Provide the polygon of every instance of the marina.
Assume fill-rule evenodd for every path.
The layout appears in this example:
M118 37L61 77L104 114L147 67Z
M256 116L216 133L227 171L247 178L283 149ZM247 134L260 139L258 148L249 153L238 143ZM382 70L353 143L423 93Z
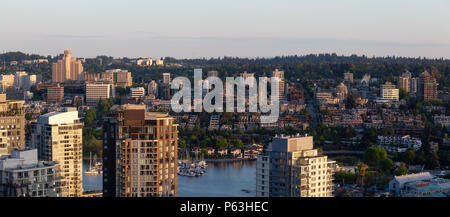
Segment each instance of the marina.
M184 160L179 160L178 163L177 171L178 175L183 176L185 176L194 177L203 175L207 170L208 165L207 164L205 160L204 161L203 156L202 154L201 159L198 159L198 155L196 153L195 157L195 161L194 159L192 160L191 161L190 156L187 151Z

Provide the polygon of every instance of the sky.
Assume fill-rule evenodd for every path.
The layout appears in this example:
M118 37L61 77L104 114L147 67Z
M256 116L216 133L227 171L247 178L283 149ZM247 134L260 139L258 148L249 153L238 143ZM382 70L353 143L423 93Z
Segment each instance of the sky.
M163 0L130 0L126 1L112 0L2 0L0 11L0 52L19 51L44 55L56 55L62 53L64 49L70 48L75 57L94 57L98 55L106 55L116 57L159 57L194 58L227 56L250 57L264 57L329 53L336 53L340 55L393 56L438 58L450 58L450 1L446 0L313 0Z

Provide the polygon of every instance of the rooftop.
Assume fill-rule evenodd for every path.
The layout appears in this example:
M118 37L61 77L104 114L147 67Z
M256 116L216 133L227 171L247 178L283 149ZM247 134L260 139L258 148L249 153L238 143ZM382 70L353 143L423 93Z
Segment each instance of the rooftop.
M423 180L433 179L433 176L428 172L424 172L420 173L413 174L398 176L394 176L394 179L398 181L400 183L404 183Z

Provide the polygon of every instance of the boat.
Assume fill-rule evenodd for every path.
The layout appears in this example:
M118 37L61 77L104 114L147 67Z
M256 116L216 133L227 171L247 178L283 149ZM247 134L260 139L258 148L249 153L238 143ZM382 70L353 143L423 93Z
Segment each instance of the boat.
M181 176L197 177L202 175L206 172L207 166L206 162L203 160L198 160L198 157L196 157L196 160L182 160L178 161L177 166L177 174ZM189 155L186 154L186 158L189 159Z
M90 160L89 169L86 171L85 172L86 175L98 175L99 172L98 172L97 168L93 167L92 166L92 156L90 152Z
M250 190L246 189L242 189L240 190L246 193L250 193Z

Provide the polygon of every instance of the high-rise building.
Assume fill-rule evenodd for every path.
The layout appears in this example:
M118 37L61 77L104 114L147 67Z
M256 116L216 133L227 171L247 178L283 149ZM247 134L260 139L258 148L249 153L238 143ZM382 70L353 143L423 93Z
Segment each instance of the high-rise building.
M399 99L399 89L397 89L395 85L390 82L387 82L381 86L380 94L383 99L387 99L395 101L398 101Z
M337 98L340 100L342 100L346 99L346 98L348 94L348 90L347 86L343 83L342 83L338 85L336 89Z
M414 77L411 78L410 87L410 93L414 95L415 94L417 94L418 80L418 78Z
M138 197L161 196L177 196L177 158L178 136L177 126L175 119L166 114L161 113L147 112L145 105L136 105L126 104L112 112L111 116L104 119L103 168L103 195L106 197Z
M437 99L437 87L438 85L436 80L431 74L426 71L422 73L421 74L418 80L417 87L417 96L419 100L430 100Z
M67 80L77 81L78 80L82 80L83 78L83 67L81 61L76 59L77 58L72 57L72 53L71 50L67 49L64 51L64 55L63 58L52 65L52 82L56 83L59 82L63 82Z
M163 84L170 84L171 82L171 77L170 73L163 73Z
M158 95L158 85L153 79L148 85L148 95L152 95L151 94L155 96L156 98Z
M22 149L18 150L12 150L10 155L0 157L0 197L57 197L62 196L63 186L61 186L61 178L57 172L57 162L53 161L38 161L38 154L36 149Z
M274 77L278 78L279 84L279 100L284 99L285 86L284 75L284 71L279 71L278 69L274 69L276 70L272 72L272 77Z
M398 87L404 89L408 94L411 90L411 73L408 71L398 77Z
M20 101L6 100L6 94L0 94L0 156L10 154L12 149L21 149L25 148L25 114L22 109L24 101Z
M82 180L82 134L83 124L78 116L78 111L74 108L63 108L63 110L59 112L53 112L40 116L38 122L32 123L31 130L31 148L38 148L38 154L39 160L50 161L56 161L58 164L57 171L62 177L62 181L65 189L61 195L65 197L79 197L83 195Z
M64 98L64 87L63 87L58 84L55 85L47 88L47 102L50 103L62 103Z
M158 98L161 99L165 100L169 100L171 99L171 95L172 91L171 86L170 84L160 83L158 86Z
M275 137L264 154L260 155L257 160L256 183L256 196L261 197L333 197L333 176L336 165L334 161L329 161L325 155L321 155L318 150L313 148L313 136L303 136L290 136Z
M114 97L115 93L114 89L114 85L109 83L103 83L100 82L96 83L86 83L86 104L90 105L94 105L98 103L100 100L104 99L108 99L112 97Z

